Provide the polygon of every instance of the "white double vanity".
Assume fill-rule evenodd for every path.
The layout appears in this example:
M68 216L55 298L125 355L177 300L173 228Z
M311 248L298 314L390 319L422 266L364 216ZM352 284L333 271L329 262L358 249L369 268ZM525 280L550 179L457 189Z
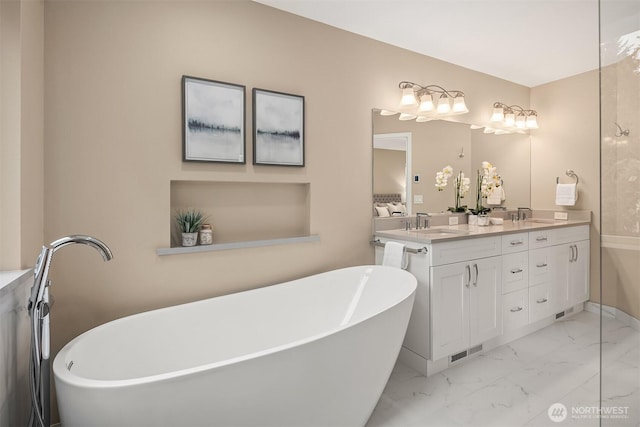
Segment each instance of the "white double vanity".
M514 222L507 220L501 225L479 226L465 224L450 226L437 226L416 230L397 229L374 232L376 243L376 262L381 263L384 249L382 245L388 241L403 243L407 249L408 269L419 281L412 315L400 356L401 361L426 375L431 375L482 352L529 334L575 312L581 311L589 296L589 212L583 218L562 221L540 218Z

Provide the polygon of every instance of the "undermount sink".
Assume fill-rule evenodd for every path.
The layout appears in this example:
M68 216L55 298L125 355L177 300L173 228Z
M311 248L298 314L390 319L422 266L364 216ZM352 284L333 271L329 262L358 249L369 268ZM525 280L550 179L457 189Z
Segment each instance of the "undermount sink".
M443 229L429 228L425 229L415 230L416 233L425 234L433 236L441 236L462 235L466 235L470 233L464 230L450 229Z
M557 222L557 220L553 219L533 218L528 218L530 219L525 219L525 222L536 223L540 223L553 224Z

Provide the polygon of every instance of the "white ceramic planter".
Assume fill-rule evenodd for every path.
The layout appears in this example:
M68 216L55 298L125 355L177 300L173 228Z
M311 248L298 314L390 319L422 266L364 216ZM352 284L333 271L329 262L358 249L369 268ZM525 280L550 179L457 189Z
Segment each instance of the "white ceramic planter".
M187 247L195 246L197 242L197 239L198 233L196 232L192 233L182 233L182 246Z

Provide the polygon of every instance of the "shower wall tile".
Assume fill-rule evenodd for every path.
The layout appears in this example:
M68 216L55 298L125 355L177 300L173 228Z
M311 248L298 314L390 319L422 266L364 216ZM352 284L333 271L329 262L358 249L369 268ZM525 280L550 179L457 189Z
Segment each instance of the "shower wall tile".
M601 100L602 144L602 233L625 236L640 236L640 65L640 61L634 56L629 56L614 64L603 68L601 76L602 96ZM616 136L616 123L629 131L629 136Z

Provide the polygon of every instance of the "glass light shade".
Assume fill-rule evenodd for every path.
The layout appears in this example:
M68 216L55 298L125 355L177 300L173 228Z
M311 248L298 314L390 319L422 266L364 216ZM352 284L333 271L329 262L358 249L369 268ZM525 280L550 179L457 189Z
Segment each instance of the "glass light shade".
M498 135L502 135L512 133L506 130L503 130L499 129L495 131L495 134Z
M416 122L427 122L433 120L433 118L429 117L420 116L418 115L416 119Z
M505 116L504 122L505 126L509 127L513 127L515 124L515 117L514 113L507 113Z
M524 114L520 114L516 117L516 121L515 123L517 128L520 129L525 129L526 127L526 121Z
M490 133L494 133L496 130L493 128L487 126L486 128L485 126L483 133L489 134Z
M492 122L502 122L504 119L504 112L503 108L499 107L497 107L493 109L493 113L491 119Z
M538 129L539 127L537 121L537 116L535 115L531 115L526 118L526 128L531 129Z
M397 114L397 112L396 111L386 110L380 110L380 115L385 116L389 116Z
M464 96L460 95L459 95L454 98L454 100L452 110L455 113L461 114L466 113L469 111L465 103Z
M412 120L416 119L417 116L413 114L403 113L401 113L399 117L399 120L405 121Z
M451 111L451 107L449 102L449 98L445 95L443 94L439 99L437 109L438 114L446 114L450 112Z
M408 87L403 89L400 104L401 107L413 107L418 105L417 101L416 100L414 92L412 87Z
M424 94L420 96L420 104L418 110L419 114L421 112L432 112L434 109L433 99L431 94Z

